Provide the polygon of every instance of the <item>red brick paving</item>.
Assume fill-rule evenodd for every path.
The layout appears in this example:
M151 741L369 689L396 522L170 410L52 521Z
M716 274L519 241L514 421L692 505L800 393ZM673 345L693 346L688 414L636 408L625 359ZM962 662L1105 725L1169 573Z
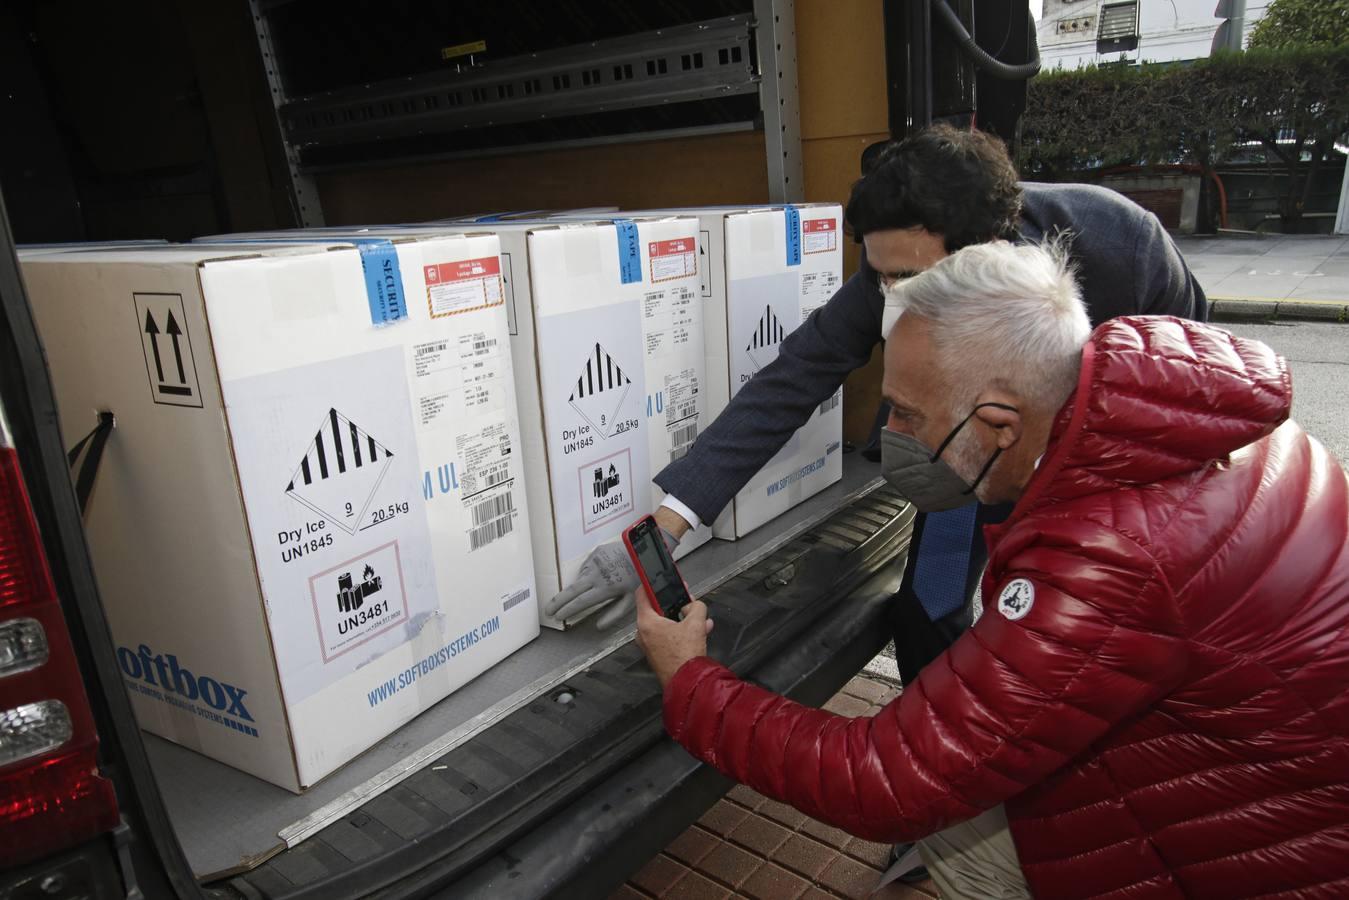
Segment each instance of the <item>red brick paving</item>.
M757 900L851 900L868 897L888 864L890 847L865 841L806 817L739 784L651 861L609 900L723 900L730 897ZM899 694L897 688L874 679L855 678L824 707L847 716L872 715ZM929 881L916 887L895 883L875 895L876 900L931 900L939 895Z

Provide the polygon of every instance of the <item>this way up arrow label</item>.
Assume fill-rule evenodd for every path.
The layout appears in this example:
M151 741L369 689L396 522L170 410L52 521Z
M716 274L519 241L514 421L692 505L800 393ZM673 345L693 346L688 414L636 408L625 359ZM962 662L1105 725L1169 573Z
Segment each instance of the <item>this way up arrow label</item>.
M137 321L141 334L147 374L153 401L158 404L195 407L202 407L190 337L184 326L187 321L181 294L165 294L139 293L134 295ZM173 356L172 364L166 372L165 352L171 348ZM167 347L161 348L161 334L166 338Z

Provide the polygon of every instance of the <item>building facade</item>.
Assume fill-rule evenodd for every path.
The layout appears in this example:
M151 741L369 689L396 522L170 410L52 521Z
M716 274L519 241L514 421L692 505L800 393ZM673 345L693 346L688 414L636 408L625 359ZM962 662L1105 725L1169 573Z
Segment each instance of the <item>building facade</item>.
M1043 0L1043 9L1037 32L1045 69L1072 69L1098 64L1185 61L1208 57L1221 20L1214 15L1217 0ZM1263 17L1270 0L1246 0L1243 46L1255 24Z

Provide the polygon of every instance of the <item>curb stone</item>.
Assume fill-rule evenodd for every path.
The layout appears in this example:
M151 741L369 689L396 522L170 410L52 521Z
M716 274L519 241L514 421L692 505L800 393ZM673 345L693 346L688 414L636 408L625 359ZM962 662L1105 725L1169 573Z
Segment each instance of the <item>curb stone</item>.
M1217 322L1241 322L1300 321L1330 323L1349 323L1349 300L1322 301L1314 300L1211 297L1209 301L1209 315L1211 320Z

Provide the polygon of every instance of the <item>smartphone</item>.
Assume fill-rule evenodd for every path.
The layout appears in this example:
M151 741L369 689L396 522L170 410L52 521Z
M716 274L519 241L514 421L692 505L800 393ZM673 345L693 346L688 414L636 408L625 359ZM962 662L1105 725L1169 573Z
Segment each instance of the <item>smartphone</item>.
M672 556L667 548L659 527L653 517L645 516L623 532L623 540L652 605L665 617L678 621L683 608L692 601L686 584L676 567Z

